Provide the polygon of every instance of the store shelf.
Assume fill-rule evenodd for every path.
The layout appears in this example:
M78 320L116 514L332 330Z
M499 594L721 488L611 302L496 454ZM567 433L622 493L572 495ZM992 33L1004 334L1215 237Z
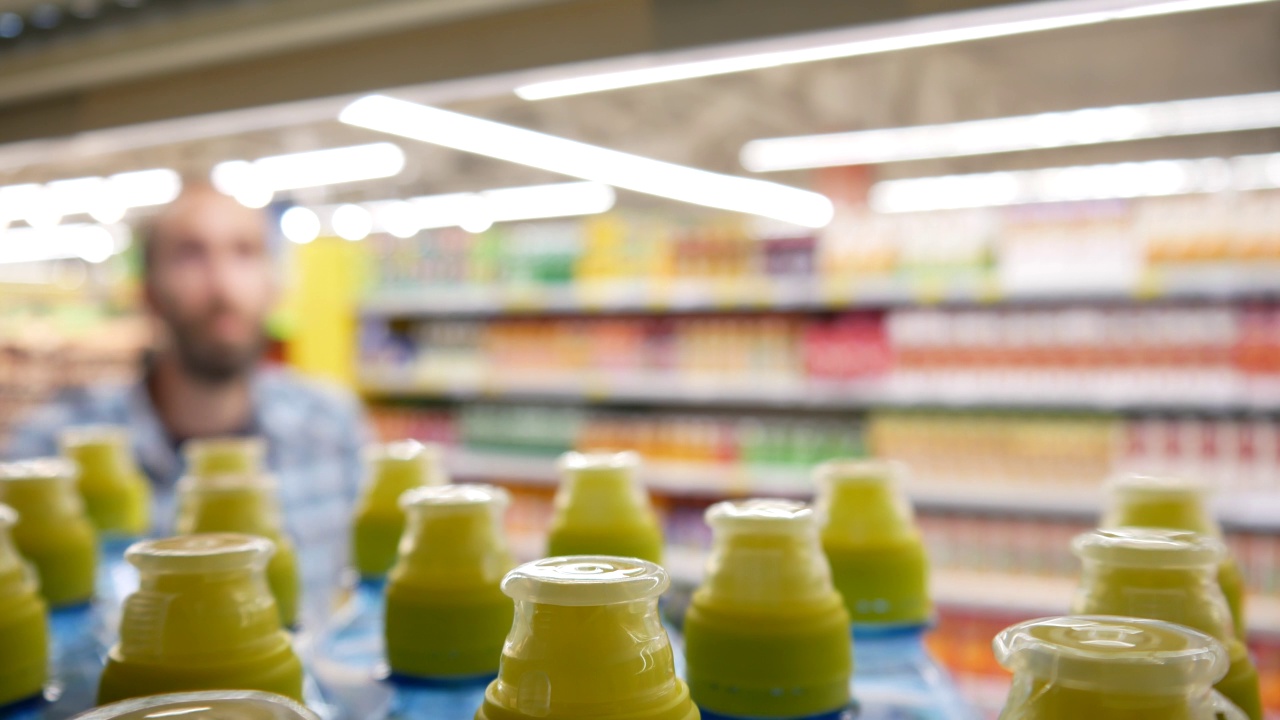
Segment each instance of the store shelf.
M510 373L448 377L437 373L411 378L407 372L366 368L361 374L361 391L371 398L542 402L607 403L667 407L775 408L803 410L862 410L882 408L1049 410L1112 412L1272 413L1280 412L1280 380L1268 378L1249 380L1210 374L1176 376L1152 370L1099 377L1072 373L997 371L910 376L902 374L881 379L842 382L744 381L722 381L709 374L702 378L639 374L609 375L586 372L525 378Z
M360 307L366 317L479 317L505 315L731 312L773 310L814 311L847 308L882 308L921 305L963 305L1005 303L1119 302L1154 299L1176 301L1261 299L1280 297L1280 268L1271 262L1248 265L1214 265L1151 269L1127 281L1106 285L1093 284L1084 279L1055 286L1041 284L1006 285L995 272L969 272L940 277L928 273L917 276L870 276L844 279L798 278L715 279L584 283L568 286L458 287L387 289L372 294Z
M918 509L942 511L960 511L977 514L1012 514L1094 520L1100 511L1100 491L1096 486L959 482L912 481L906 491ZM640 468L641 479L650 490L668 496L712 499L751 496L811 498L813 490L807 471L783 468L762 469L736 466L718 466L699 463L647 463ZM459 448L449 452L449 471L454 477L468 479L502 480L553 487L560 482L554 458L536 455L488 453ZM1225 528L1232 531L1280 532L1280 492L1238 494L1217 498L1217 513Z

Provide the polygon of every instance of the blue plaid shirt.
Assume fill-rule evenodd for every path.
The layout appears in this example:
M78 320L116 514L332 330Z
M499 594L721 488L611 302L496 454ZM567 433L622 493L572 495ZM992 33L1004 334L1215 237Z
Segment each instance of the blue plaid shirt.
M349 556L349 521L364 470L360 451L372 439L360 405L349 393L308 381L283 370L265 369L257 373L252 384L255 407L251 430L267 439L267 465L277 478L285 527L297 544L304 587L304 620L324 617ZM5 454L14 459L58 454L58 434L69 425L110 424L128 427L138 463L150 479L154 490L153 535L171 535L175 516L174 486L185 471L184 461L156 414L145 385L137 384L72 390L26 417L12 433Z

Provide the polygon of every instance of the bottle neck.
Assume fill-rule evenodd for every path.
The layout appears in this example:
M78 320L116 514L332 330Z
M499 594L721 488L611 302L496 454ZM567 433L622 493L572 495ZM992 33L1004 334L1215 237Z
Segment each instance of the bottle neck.
M281 521L277 503L268 490L259 488L247 488L238 490L190 491L181 494L179 501L179 511L176 526L179 533L184 534L219 532L237 532L275 539L281 536Z
M1121 566L1095 560L1086 560L1083 565L1080 589L1072 610L1080 614L1101 614L1152 618L1187 626L1223 640L1231 634L1230 610L1216 580L1216 567L1210 566L1160 568Z

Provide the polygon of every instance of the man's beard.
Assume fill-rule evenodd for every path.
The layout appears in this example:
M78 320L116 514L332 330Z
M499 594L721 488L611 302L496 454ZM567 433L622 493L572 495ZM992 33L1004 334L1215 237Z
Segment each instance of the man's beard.
M243 377L252 371L261 359L266 340L259 331L250 342L237 346L210 342L201 323L183 324L170 321L169 326L175 349L185 372L193 378L212 384L221 384Z

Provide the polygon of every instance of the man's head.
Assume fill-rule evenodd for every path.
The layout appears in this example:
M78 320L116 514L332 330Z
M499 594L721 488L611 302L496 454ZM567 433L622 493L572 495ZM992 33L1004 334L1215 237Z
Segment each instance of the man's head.
M249 372L259 360L264 346L264 322L277 296L274 271L267 247L265 214L246 208L207 185L189 185L173 203L163 209L144 232L144 266L146 301L171 332L172 347L185 371L194 377L211 382L225 382Z

